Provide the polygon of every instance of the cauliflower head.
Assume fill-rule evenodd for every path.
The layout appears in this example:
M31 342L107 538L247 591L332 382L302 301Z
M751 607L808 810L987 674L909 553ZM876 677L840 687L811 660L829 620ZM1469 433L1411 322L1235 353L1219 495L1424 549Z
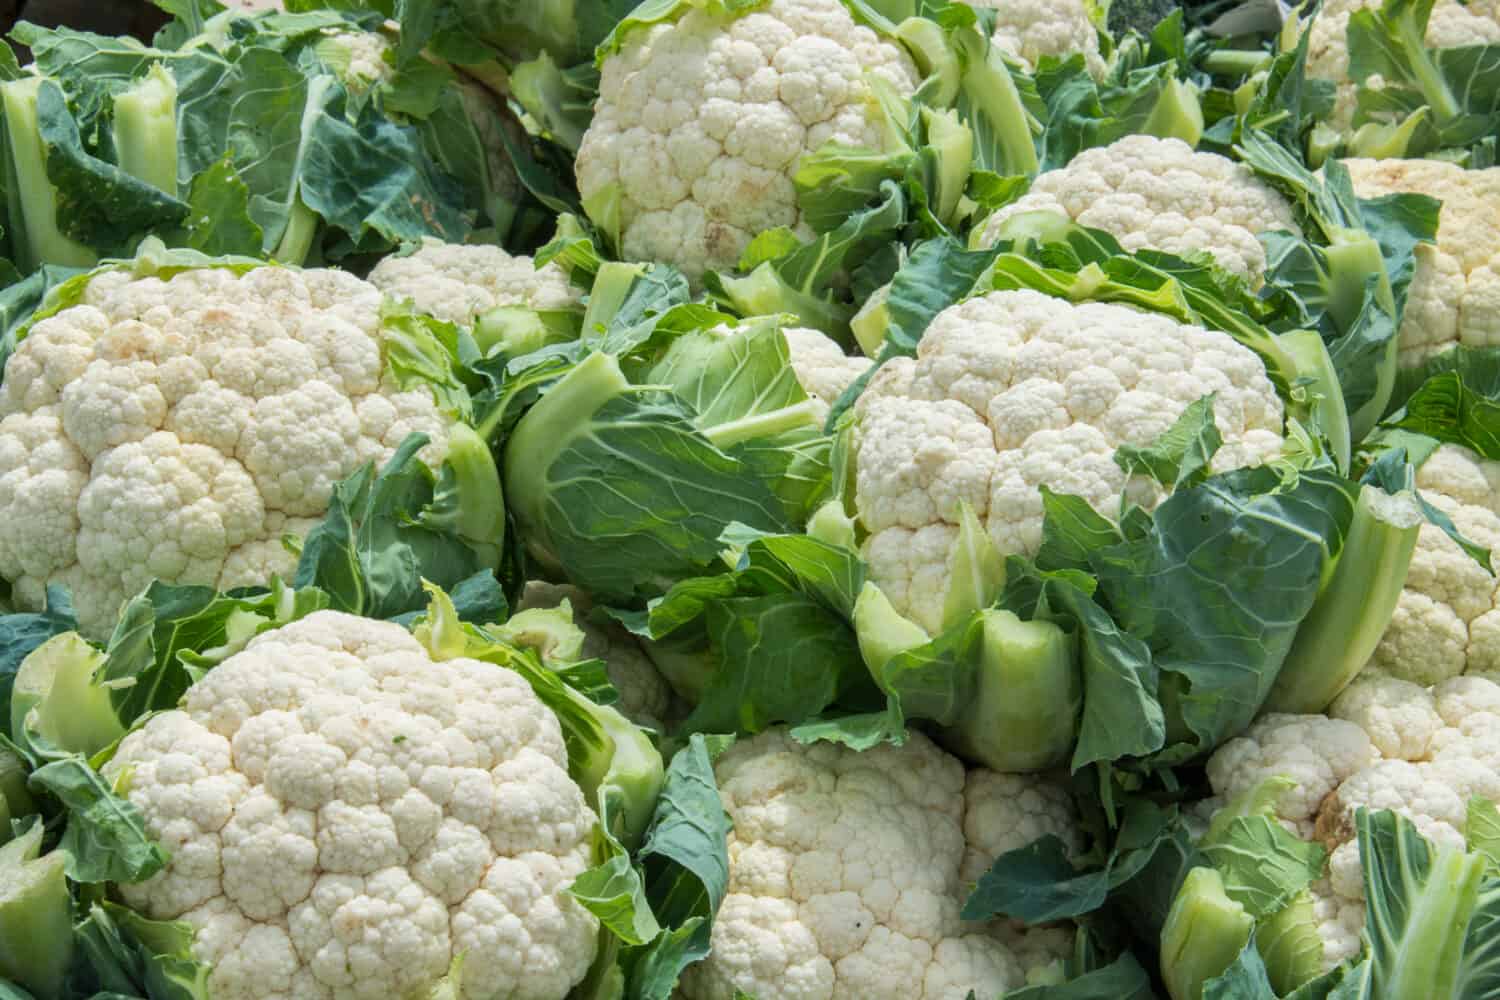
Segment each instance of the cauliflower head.
M1214 153L1197 152L1181 139L1131 135L1104 146L1083 151L1064 167L1041 174L1023 197L999 210L986 221L978 237L985 247L998 242L1004 222L1022 212L1051 211L1085 226L1110 232L1128 251L1152 249L1180 255L1207 251L1221 267L1258 285L1263 279L1267 259L1256 234L1270 230L1298 231L1291 204L1244 165Z
M1463 849L1468 803L1473 797L1500 799L1500 685L1480 677L1454 677L1429 688L1387 676L1364 674L1334 701L1327 716L1270 714L1256 721L1245 734L1223 745L1208 761L1207 772L1217 803L1233 799L1272 777L1296 782L1275 801L1275 816L1300 838L1320 841L1329 851L1328 875L1309 886L1325 970L1358 953L1364 921L1363 887L1354 820L1356 809L1391 810L1407 817L1430 842Z
M264 266L243 273L212 267L183 271L164 279L108 270L89 280L78 303L36 323L6 364L0 391L0 516L11 528L0 535L0 575L12 582L19 607L40 607L47 583L68 585L85 635L106 635L122 602L152 580L230 588L290 575L296 563L281 537L305 532L324 512L334 485L367 461L383 462L414 431L432 438L422 457L430 463L442 461L449 422L428 389L399 389L382 357L382 296L376 288L344 272Z
M516 306L542 311L571 309L581 304L582 293L571 285L565 270L553 263L537 268L529 256L512 256L499 246L447 244L429 237L415 252L405 256L387 256L370 272L369 281L391 297L408 302L418 311L461 326L470 326L488 311L501 307Z
M803 230L793 179L802 155L831 143L880 149L883 133L866 75L880 77L902 95L913 94L919 78L915 65L903 49L855 22L842 0L772 0L735 15L726 4L693 5L677 20L637 28L602 62L599 100L575 161L578 184L585 203L616 202L619 214L621 251L626 258L672 263L697 280L707 269L731 269L755 234L781 225Z
M686 1000L732 1000L737 991L785 1000L963 1000L970 992L991 997L1025 984L1026 976L1064 956L1069 936L1054 929L966 925L958 916L971 882L1001 853L1050 832L1077 843L1076 821L1066 794L1040 789L1045 777L972 773L917 731L901 747L883 745L862 753L832 744L799 745L784 729L772 729L731 746L715 765L724 804L734 824L729 840L730 887L713 929L711 955L686 971L680 991Z
M216 1000L298 1000L425 995L448 971L454 957L463 953L462 997L561 999L584 977L596 951L597 922L566 890L590 864L595 815L569 774L561 727L520 675L467 658L437 662L399 625L322 611L254 639L189 690L180 709L156 715L124 739L105 776L130 775L128 796L172 860L146 882L119 887L127 903L155 919L183 919L195 929L194 956L212 966L209 986Z
M1309 77L1331 81L1337 86L1335 104L1329 122L1343 132L1352 128L1357 103L1357 83L1349 78L1350 62L1347 34L1350 17L1361 9L1380 9L1382 0L1325 0L1309 27L1306 73ZM1425 44L1432 49L1500 43L1500 0L1437 0L1433 5L1425 37ZM1379 77L1370 79L1370 86L1380 87Z
M1459 548L1442 530L1430 524L1423 524L1396 610L1364 672L1381 673L1426 686L1463 674L1500 672L1500 583ZM1500 546L1500 463L1485 460L1463 446L1443 443L1419 469L1416 482L1427 500L1446 513L1465 536L1487 547Z
M1500 346L1500 166L1471 171L1437 160L1390 160L1344 159L1357 194L1367 199L1400 192L1424 193L1442 201L1436 244L1419 244L1416 249L1417 263L1399 336L1400 362L1407 366L1419 364L1429 357L1459 345L1478 347Z
M995 9L997 19L992 41L996 47L1021 63L1028 72L1033 71L1043 56L1053 56L1064 59L1075 54L1082 54L1089 74L1096 80L1104 76L1107 68L1100 51L1098 33L1082 0L1022 0L968 0L971 7Z
M1189 405L1215 392L1214 416L1225 443L1212 462L1216 471L1257 464L1277 455L1282 445L1283 405L1257 356L1227 335L1127 307L1102 303L1075 304L1030 290L993 292L949 308L933 319L913 359L896 359L880 369L858 402L855 436L855 507L869 535L864 552L873 578L900 612L933 633L940 631L949 574L948 558L959 531L961 504L967 502L1003 553L1033 553L1039 544L1044 509L1039 486L1081 496L1105 516L1116 516L1122 497L1148 509L1164 496L1158 485L1141 477L1128 478L1112 458L1120 444L1146 445L1168 429Z

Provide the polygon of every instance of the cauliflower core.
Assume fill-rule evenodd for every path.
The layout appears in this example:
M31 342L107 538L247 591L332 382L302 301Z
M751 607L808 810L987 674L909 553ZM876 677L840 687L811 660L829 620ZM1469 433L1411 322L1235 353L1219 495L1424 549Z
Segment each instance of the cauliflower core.
M1227 335L1111 303L1074 304L1031 290L995 292L952 307L937 315L922 338L916 359L897 359L880 369L859 401L855 460L857 513L870 534L865 553L873 577L900 611L933 633L941 629L950 551L957 537L961 502L969 503L1003 553L1033 553L1039 544L1044 509L1039 486L1081 496L1104 516L1116 517L1122 497L1149 509L1165 494L1144 477L1128 478L1112 458L1120 444L1147 445L1168 429L1188 405L1213 392L1215 421L1225 442L1212 461L1216 472L1259 463L1276 455L1282 446L1283 406L1257 356Z
M1383 0L1325 0L1308 29L1309 33L1306 72L1309 77L1331 81L1336 84L1336 101L1329 121L1342 132L1352 128L1357 103L1357 83L1349 78L1350 63L1347 35L1350 16L1362 9L1379 10ZM1431 48L1447 48L1500 43L1500 0L1435 0L1425 36L1425 44ZM1382 80L1377 76L1371 78L1370 85L1378 89Z
M1083 151L1065 167L1039 175L1026 195L996 212L984 225L980 237L985 247L997 243L1003 223L1020 212L1049 211L1061 214L1082 225L1111 233L1128 251L1151 249L1182 255L1207 251L1221 267L1258 285L1263 279L1267 259L1256 234L1270 230L1298 231L1291 204L1244 165L1213 153L1196 152L1181 139L1131 135L1104 147Z
M903 49L856 24L841 0L773 0L739 17L695 7L678 20L635 30L603 63L600 96L577 156L578 189L587 201L618 195L622 249L625 258L672 263L696 280L706 269L732 269L752 237L780 225L803 230L792 179L802 155L831 143L879 149L883 134L865 74L879 76L905 96L915 91L919 73Z
M1447 534L1432 524L1422 524L1404 587L1391 621L1365 670L1429 686L1467 672L1500 672L1500 583L1467 555ZM1500 463L1485 460L1464 447L1445 443L1418 469L1417 484L1426 499L1449 515L1463 535L1483 546L1500 550Z
M715 765L723 800L734 826L729 839L730 887L713 929L711 955L685 972L681 991L686 1000L732 1000L737 991L784 1000L963 1000L971 990L986 998L1023 985L1027 974L1065 956L1071 936L1055 930L965 925L958 916L968 889L1000 853L1052 832L1076 847L1079 835L1068 798L1040 777L970 773L918 731L901 747L883 745L862 753L829 743L801 745L779 728L732 745Z
M1065 59L1075 54L1083 55L1089 75L1095 79L1103 77L1107 68L1099 48L1098 34L1082 0L968 0L970 7L995 9L997 20L992 40L996 47L1021 63L1028 72L1033 71L1043 55Z
M1356 680L1330 707L1329 716L1272 714L1261 717L1245 734L1223 745L1208 761L1207 773L1219 804L1250 791L1269 778L1284 777L1296 782L1274 805L1282 825L1304 839L1320 841L1330 852L1328 874L1309 887L1323 947L1325 970L1358 953L1364 921L1363 889L1354 821L1356 809L1393 810L1413 822L1422 835L1437 844L1463 849L1469 799L1476 797L1500 800L1500 685L1478 677L1454 677L1430 689L1390 677L1364 675Z
M1342 161L1349 171L1357 194L1368 199L1398 192L1424 193L1442 201L1436 244L1419 244L1416 249L1416 267L1400 332L1399 347L1401 364L1411 366L1458 345L1481 347L1500 346L1500 166L1473 171L1435 160L1385 160L1353 159Z
M541 311L570 309L581 304L581 292L572 286L565 271L554 263L538 269L530 257L511 255L496 245L454 245L428 238L412 255L385 257L370 274L369 281L392 297L410 302L417 311L457 325L469 326L492 309L515 306Z
M584 976L596 950L597 922L565 890L589 866L595 816L569 775L561 727L518 674L467 658L438 663L400 626L323 611L257 638L190 689L180 709L157 715L124 739L105 776L130 774L128 799L143 812L149 832L172 853L168 867L144 883L118 887L126 902L155 919L184 919L196 929L194 956L214 967L208 984L216 1000L302 1000L425 996L463 953L462 997L560 999Z
M383 462L408 435L419 430L433 438L422 457L434 464L444 455L447 421L428 390L400 391L386 371L381 352L381 295L377 289L341 271L259 267L241 275L222 268L189 270L164 279L111 271L93 278L78 304L36 323L6 366L0 392L0 549L0 575L11 581L18 606L37 609L50 582L70 587L82 630L95 638L107 634L123 601L153 580L229 588L263 583L274 574L288 576L296 565L281 536L304 533L324 512L334 484L368 461Z

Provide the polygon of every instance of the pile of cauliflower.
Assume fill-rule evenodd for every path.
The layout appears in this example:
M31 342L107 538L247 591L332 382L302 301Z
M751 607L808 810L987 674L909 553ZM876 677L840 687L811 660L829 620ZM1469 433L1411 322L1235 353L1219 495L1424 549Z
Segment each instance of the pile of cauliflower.
M68 923L106 893L150 921L180 921L214 1000L594 1000L639 994L649 947L700 948L696 924L653 932L626 889L658 877L682 842L725 830L724 893L701 956L651 1000L989 1000L1074 977L1098 944L1087 922L965 921L963 904L1000 857L1052 836L1080 870L1107 851L1066 773L998 773L927 718L856 751L890 692L877 666L847 605L876 589L923 639L953 631L953 594L995 602L1004 558L1039 553L1047 490L1078 497L1108 521L1161 505L1170 489L1116 455L1151 445L1204 399L1219 437L1212 474L1299 460L1315 448L1286 385L1235 335L1129 304L1091 300L1104 274L1077 275L1076 298L987 284L926 313L912 357L851 353L847 315L880 316L916 241L942 231L955 255L1067 223L1107 232L1124 248L1211 261L1251 292L1276 297L1272 232L1300 238L1315 228L1305 204L1231 153L1199 150L1180 139L1128 134L1021 183L967 172L954 212L921 214L917 155L899 186L910 210L884 249L862 243L822 287L768 309L803 399L764 410L805 420L808 533L856 570L784 585L872 668L839 692L836 740L779 724L712 744L693 808L691 836L659 825L621 836L597 771L626 760L654 774L652 801L630 806L661 822L663 762L688 741L682 722L737 649L757 669L773 636L721 609L758 601L777 564L750 565L737 519L707 553L717 577L665 583L712 607L690 654L648 635L659 601L613 608L529 552L505 444L519 414L583 363L627 290L652 340L620 349L607 402L658 431L669 472L715 461L774 480L757 423L766 412L692 426L684 395L744 389L717 372L686 389L633 382L652 352L685 331L721 347L742 332L721 281L768 245L815 237L798 188L810 156L837 146L872 162L968 113L934 58L953 22L981 24L1028 101L1057 60L1082 59L1072 84L1116 98L1135 78L1085 0L972 0L979 16L882 28L887 11L839 0L647 3L597 51L598 88L565 183L535 183L567 145L535 120L487 119L507 139L484 166L554 213L577 196L552 251L424 240L380 259L312 269L226 258L112 263L67 281L0 344L0 594L26 642L62 587L97 665L46 684L86 690L126 735L91 760L40 744L16 752L98 769L96 795L163 847L166 861L149 877L79 894L54 870ZM1321 715L1264 714L1202 761L1212 795L1185 808L1193 824L1272 787L1274 820L1329 856L1306 896L1328 970L1368 947L1356 810L1396 810L1434 844L1463 847L1471 799L1500 800L1500 583L1436 524L1423 524L1394 615L1363 671ZM151 635L133 660L102 649L127 602L155 582L280 595L343 481L390 458L421 433L419 484L439 498L387 530L440 533L462 443L477 439L485 472L504 464L511 514L496 510L482 624L404 625L325 608L273 623L239 612L205 650L190 629ZM1405 375L1500 343L1500 170L1428 160L1342 160L1362 199L1413 191L1442 200L1436 239L1420 245L1395 351ZM1500 549L1500 461L1456 443L1434 443L1415 474L1422 496L1479 546ZM1379 0L1327 0L1309 26L1308 75L1337 85L1332 128L1348 135L1357 111L1345 29ZM549 53L519 66L464 62L467 99L534 115L520 91L545 79L561 119L590 67L557 70ZM573 481L627 484L611 497L687 533L697 512L669 490L624 447L563 470ZM391 23L385 33L332 34L321 56L399 103L423 97ZM1438 0L1425 39L1434 48L1500 43L1498 0ZM181 682L177 705L114 720L142 686ZM616 731L579 736L568 698L606 713ZM0 911L22 882L0 821ZM501 23L504 4L462 0L443 15ZM232 49L234 17L284 8L277 0L235 0L221 40ZM0 983L19 975L0 912ZM648 280L620 288L590 281L599 267ZM584 4L557 4L561 21L604 16ZM404 553L374 571L423 577ZM828 570L799 551L787 577ZM401 354L430 334L432 358ZM792 384L778 369L760 400ZM441 33L420 58L459 45ZM826 424L856 384L850 413ZM610 445L606 415L588 429ZM476 636L503 649L482 660Z

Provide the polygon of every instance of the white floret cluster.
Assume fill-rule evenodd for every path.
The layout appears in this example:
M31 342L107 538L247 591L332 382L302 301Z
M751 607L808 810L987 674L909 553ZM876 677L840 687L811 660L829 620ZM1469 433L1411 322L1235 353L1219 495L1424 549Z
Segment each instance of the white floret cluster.
M842 0L774 0L741 16L695 7L679 19L633 31L602 65L600 96L577 158L577 182L585 200L617 196L623 254L629 259L667 262L696 278L709 269L731 269L755 234L780 226L803 230L792 178L803 155L830 143L880 149L883 136L866 74L876 75L905 96L915 91L919 74L904 49L854 21Z
M462 997L560 998L583 978L595 954L597 921L566 890L590 864L595 816L571 778L561 728L520 675L492 664L458 658L437 664L404 628L334 612L320 612L257 638L190 689L179 709L154 716L124 739L105 776L129 775L128 798L145 816L149 833L171 853L170 866L143 883L119 886L125 901L154 919L183 919L195 929L194 957L212 965L208 986L218 1000L309 1000L427 995L462 954Z
M263 584L276 574L288 578L296 563L282 536L303 534L325 511L333 486L367 461L382 462L414 431L430 436L422 457L434 466L443 458L448 422L429 389L400 390L382 359L382 296L377 289L344 272L266 266L239 273L229 268L197 268L163 278L107 270L90 280L78 303L36 323L7 363L0 393L0 520L12 527L0 535L0 569L22 607L40 607L48 583L69 586L85 634L106 635L123 601L155 579L228 588Z
M1470 798L1500 799L1500 685L1481 677L1453 677L1429 688L1390 677L1365 674L1341 694L1325 716L1269 714L1257 720L1244 735L1225 744L1209 760L1207 772L1218 801L1228 801L1275 777L1295 782L1275 801L1275 816L1300 838L1319 841L1330 851L1327 875L1310 886L1323 947L1323 965L1328 969L1359 952L1364 919L1364 893L1353 818L1356 809L1391 810L1409 819L1432 844L1463 849Z
M970 993L994 997L1067 956L1072 933L1061 929L967 924L958 915L967 891L999 854L1053 833L1076 851L1081 839L1070 800L1053 776L970 772L920 733L912 733L904 746L882 745L860 753L834 744L800 745L786 730L774 729L731 746L715 765L723 800L734 825L729 844L731 884L713 931L711 957L688 970L681 987L685 1000L733 1000L737 990L756 996L820 1000L855 996L875 1000L962 1000Z
M1105 516L1116 516L1122 499L1150 509L1165 493L1146 477L1128 477L1112 456L1122 444L1147 445L1168 429L1189 405L1214 392L1214 418L1225 443L1212 460L1215 471L1259 464L1280 453L1283 407L1259 357L1227 335L1119 305L1096 303L1073 304L1036 291L993 292L949 308L932 320L913 359L897 359L882 367L859 400L855 506L870 536L864 551L873 577L898 609L931 632L940 628L952 549L965 502L982 521L1002 553L1033 553L1040 542L1043 512L1042 486L1082 497Z
M580 304L582 293L571 285L567 273L555 263L538 268L530 256L514 255L495 245L457 245L429 239L409 255L385 257L370 273L369 281L394 299L408 302L418 311L456 325L469 326L495 308L518 306L540 311L572 309Z
M1181 255L1209 252L1220 267L1258 284L1264 276L1266 257L1257 234L1273 230L1298 231L1291 204L1244 165L1214 153L1197 152L1180 139L1130 135L1106 146L1082 151L1064 167L1040 174L1025 195L994 213L980 232L980 242L988 247L998 241L1004 224L1018 214L1039 211L1059 213L1079 224L1111 233L1127 251L1150 249Z

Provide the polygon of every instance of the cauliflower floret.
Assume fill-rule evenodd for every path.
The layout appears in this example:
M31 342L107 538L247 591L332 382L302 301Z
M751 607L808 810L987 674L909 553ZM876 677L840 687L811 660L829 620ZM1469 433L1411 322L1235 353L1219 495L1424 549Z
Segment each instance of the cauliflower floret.
M1321 802L1351 776L1378 761L1378 752L1367 734L1353 722L1318 717L1272 713L1259 718L1245 734L1222 745L1207 762L1207 773L1215 794L1225 800L1233 799L1274 777L1286 777L1296 782L1277 799L1275 810L1280 820L1306 839L1311 837Z
M184 920L195 928L194 955L213 966L208 983L215 997L294 999L426 995L463 953L463 997L562 998L585 976L596 949L597 922L566 890L591 863L595 816L571 778L560 725L520 676L491 664L461 658L439 664L401 627L326 610L257 637L188 690L180 709L156 715L125 738L104 773L111 779L130 772L128 799L142 812L148 831L172 852L168 866L145 882L118 887L126 902L154 919Z
M1428 686L1465 673L1491 671L1500 666L1500 583L1467 555L1443 530L1423 523L1397 608L1365 670ZM1444 444L1434 451L1417 473L1417 484L1426 499L1447 514L1466 537L1487 548L1500 545L1500 463L1486 460L1460 445Z
M962 502L971 506L1003 553L1033 553L1041 540L1042 486L1081 496L1107 517L1116 513L1122 496L1148 508L1164 496L1155 483L1127 476L1112 458L1120 444L1147 445L1171 426L1188 405L1215 392L1215 419L1226 445L1214 458L1215 471L1260 463L1281 450L1282 405L1258 357L1226 335L1116 304L1074 304L1033 291L994 292L949 308L933 319L913 359L898 359L881 368L859 401L855 446L856 508L870 535L866 548L872 575L899 611L931 631L939 631L946 592L947 559Z
M1389 758L1418 759L1425 756L1430 739L1444 726L1432 694L1420 686L1406 681L1378 675L1365 675L1357 678L1335 700L1328 710L1329 716L1355 723L1367 734L1381 755Z
M540 311L572 309L581 304L582 292L572 286L565 271L553 262L538 269L530 257L511 255L496 245L453 245L429 238L411 255L386 257L370 272L369 281L392 297L410 302L417 311L462 326L469 326L486 313L499 307L520 306Z
M1442 201L1436 243L1417 246L1417 263L1399 336L1400 363L1411 367L1456 346L1489 347L1500 345L1500 167L1472 170L1436 160L1388 160L1344 159L1357 194L1367 199L1400 192L1424 193Z
M1110 232L1126 250L1154 249L1180 255L1207 251L1222 268L1260 284L1267 262L1257 234L1271 230L1298 232L1291 204L1244 165L1217 154L1195 151L1180 139L1130 135L1106 146L1083 151L1064 167L1041 174L1023 197L999 210L985 222L980 238L986 247L998 241L1003 223L1020 212L1047 211L1061 214L1082 225Z
M1023 985L1026 972L1051 963L1060 954L1060 931L965 926L958 914L968 888L960 868L1049 831L1077 841L1065 795L1042 790L1040 776L973 775L966 779L962 765L915 731L904 746L883 745L862 753L832 744L799 745L784 729L773 729L730 747L715 765L723 800L734 826L729 839L730 889L714 927L710 956L687 970L681 986L685 1000L730 1000L738 989L757 996L822 1000L859 997L868 1000L961 1000L971 992L990 997Z
M1322 967L1328 970L1357 952L1364 921L1363 882L1354 820L1357 809L1391 810L1409 819L1420 834L1436 845L1464 849L1469 800L1476 796L1496 799L1500 787L1500 684L1476 677L1456 677L1430 689L1385 677L1367 675L1356 680L1333 704L1330 718L1319 715L1266 715L1241 737L1227 742L1209 758L1206 769L1217 803L1223 803L1276 776L1297 782L1274 803L1275 816L1302 839L1319 841L1329 852L1327 875L1309 887L1323 948Z
M995 9L997 20L992 39L997 48L1019 61L1030 72L1044 55L1065 58L1075 54L1083 55L1089 75L1098 80L1105 74L1107 67L1099 48L1098 33L1089 18L1087 6L1080 0L1021 0L968 0L970 6Z
M696 280L707 270L731 268L755 234L782 225L804 230L792 180L802 155L832 142L878 149L883 137L866 74L878 76L905 96L913 93L920 76L905 50L856 22L841 0L772 0L738 13L692 6L680 19L634 30L602 64L599 100L575 161L579 189L587 203L617 196L623 254L629 259L670 262Z
M21 607L39 608L49 582L69 585L85 635L106 635L122 602L152 580L230 588L265 583L271 574L290 576L296 557L279 541L288 529L322 515L334 484L367 461L384 462L411 432L425 432L433 441L421 454L430 465L442 461L449 422L429 390L400 390L382 360L381 294L375 287L341 271L261 267L242 274L214 267L184 271L165 279L107 270L90 280L80 302L36 323L6 364L0 392L0 519L12 527L0 535L0 575L11 581Z
M1308 50L1306 69L1308 77L1331 81L1337 85L1335 106L1328 121L1341 132L1351 129L1357 105L1357 83L1349 77L1350 63L1347 34L1350 17L1361 9L1380 9L1381 0L1325 0L1309 27ZM1424 40L1432 49L1500 43L1500 4L1493 0L1435 0ZM1369 85L1379 89L1382 80L1378 76L1370 78Z
M788 346L791 367L804 391L821 405L825 417L828 409L873 363L868 358L847 356L835 341L819 331L796 327L786 327L782 331Z

